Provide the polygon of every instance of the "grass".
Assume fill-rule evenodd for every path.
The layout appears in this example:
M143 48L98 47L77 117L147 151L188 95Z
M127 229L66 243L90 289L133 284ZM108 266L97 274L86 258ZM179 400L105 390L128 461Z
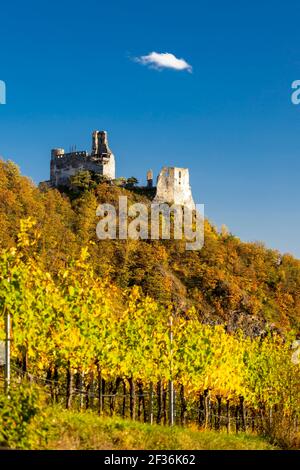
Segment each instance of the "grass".
M42 444L36 442L33 447L37 449L76 450L100 449L111 450L200 450L266 450L275 449L267 441L257 435L241 433L237 435L232 433L199 430L195 427L187 428L177 426L171 427L145 424L115 417L100 417L91 412L76 412L63 410L59 408L51 408L46 410L43 426L44 432L47 437L47 442Z

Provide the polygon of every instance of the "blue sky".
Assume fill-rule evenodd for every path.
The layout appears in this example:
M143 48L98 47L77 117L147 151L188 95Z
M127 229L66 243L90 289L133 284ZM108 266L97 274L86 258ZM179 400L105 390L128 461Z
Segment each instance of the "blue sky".
M7 83L7 105L0 105L0 155L15 161L24 173L37 182L48 178L50 149L56 147L90 149L92 129L106 129L109 133L110 145L116 156L118 176L135 176L143 183L147 168L152 168L156 175L163 165L189 167L194 198L199 203L204 203L207 217L218 225L224 224L243 240L261 240L268 246L300 257L300 223L299 216L300 184L300 106L291 104L291 82L300 78L300 54L299 1L290 2L258 0L251 1L149 0L24 1L2 2L0 13L0 79ZM131 59L153 52L170 52L189 63L194 71L154 70Z

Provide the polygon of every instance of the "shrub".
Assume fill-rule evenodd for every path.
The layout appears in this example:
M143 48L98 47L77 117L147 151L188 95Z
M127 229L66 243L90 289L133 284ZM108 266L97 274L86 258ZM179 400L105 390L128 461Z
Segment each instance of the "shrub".
M10 391L9 395L0 394L0 446L5 447L24 449L25 448L30 448L30 440L28 430L28 426L39 411L39 397L37 389L34 387L26 385L20 385L19 387Z

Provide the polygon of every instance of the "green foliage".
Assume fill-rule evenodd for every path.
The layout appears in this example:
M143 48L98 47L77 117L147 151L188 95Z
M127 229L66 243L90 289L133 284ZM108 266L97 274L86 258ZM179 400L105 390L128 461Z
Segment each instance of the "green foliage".
M19 386L10 390L9 395L0 394L0 446L22 449L27 449L31 447L29 428L34 418L39 412L39 399L37 389L28 386L20 385Z
M237 404L243 395L246 405L262 414L274 409L279 410L285 423L299 419L300 400L299 365L292 364L290 347L293 336L287 337L287 330L300 331L300 261L287 254L283 255L258 243L244 243L224 229L219 233L209 222L205 221L205 246L198 252L186 251L184 241L97 240L95 230L97 219L95 215L97 204L105 202L117 205L119 196L128 196L129 203L140 202L151 204L146 194L97 181L93 175L78 175L76 195L71 199L56 190L38 190L28 179L21 177L15 164L0 161L0 339L4 338L4 318L6 311L12 315L12 359L29 372L45 378L57 371L59 380L64 383L66 375L82 373L86 376L100 372L104 380L140 381L145 388L160 381L164 387L171 377L177 387L184 386L187 403L195 403L208 390L213 404L219 398ZM174 342L170 345L169 320L171 313L174 317L173 328Z
M76 174L77 175L72 176L70 180L71 184L71 188L81 190L86 190L91 188L93 182L91 173L88 171L81 171Z
M100 371L104 380L114 379L141 381L145 387L160 380L165 386L172 377L176 387L184 386L187 398L192 402L208 389L212 401L216 401L218 397L238 404L241 396L245 398L245 404L258 411L262 409L280 408L282 415L296 419L300 409L299 365L292 363L290 347L293 337L284 339L274 332L263 338L248 338L240 332L228 334L222 325L212 326L202 324L193 307L185 312L185 318L177 314L171 301L167 306L145 295L139 286L120 290L109 278L101 278L91 269L89 249L83 248L80 254L54 275L43 270L43 264L36 251L39 239L33 219L22 221L17 247L3 252L0 258L0 326L1 340L4 333L4 314L10 312L12 319L12 354L13 360L35 375L46 378L50 372L57 368L61 376L80 372L86 375ZM170 341L170 319L173 315L173 342Z
M132 176L127 179L126 185L128 188L132 188L136 185L138 184L138 180L133 176Z
M70 178L70 183L71 195L73 191L73 198L89 190L96 188L98 184L106 183L110 182L106 176L98 174L92 171L85 170L81 170Z
M89 266L100 277L109 277L112 282L123 289L139 284L144 293L167 305L171 301L183 314L193 305L200 320L213 324L226 323L229 330L241 328L249 335L266 333L266 323L283 332L293 329L300 331L300 261L287 254L281 255L278 251L266 249L261 243L243 243L223 227L220 234L209 222L205 221L205 246L199 251L186 251L184 242L179 240L150 241L146 240L97 240L95 228L97 224L96 209L99 203L110 203L118 207L118 196L128 196L128 204L139 202L150 204L152 195L143 188L133 187L127 189L122 185L106 183L100 176L88 172L78 173L73 180L74 188L63 193L52 189L38 190L29 179L21 176L18 169L13 163L0 161L0 249L15 247L21 219L32 217L36 222L36 229L40 234L35 246L28 246L28 255L38 253L41 268L54 275L68 264L68 260L78 257L83 246L89 246Z
M125 186L127 181L128 180L124 177L120 177L116 178L114 181L113 179L113 183L117 186Z
M84 412L80 413L63 410L59 408L48 408L46 412L47 416L46 422L48 427L48 442L37 446L36 448L60 450L69 449L92 450L100 449L155 450L221 450L240 449L257 450L274 449L266 440L252 434L242 434L238 435L222 433L212 431L200 432L195 428L184 428L176 426L171 428L157 425L149 425L118 418L98 418L94 413Z

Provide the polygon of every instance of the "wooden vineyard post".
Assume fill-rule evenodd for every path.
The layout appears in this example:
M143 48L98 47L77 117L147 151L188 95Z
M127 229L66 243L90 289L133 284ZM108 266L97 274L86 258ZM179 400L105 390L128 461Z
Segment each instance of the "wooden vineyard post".
M230 403L229 399L227 399L226 404L226 423L227 433L231 432L230 431Z
M163 424L166 425L167 423L167 389L165 385L163 387L162 399L163 409Z
M66 403L66 408L69 409L71 408L73 391L73 373L71 367L70 362L68 363L67 374L67 384Z
M216 425L216 429L219 430L220 430L221 426L221 418L222 404L222 400L221 396L217 396L217 412Z
M205 429L207 429L209 424L210 412L209 394L209 390L205 390L204 393L204 397L205 415Z
M153 384L151 381L149 389L149 417L150 423L152 426L153 422Z
M98 389L98 412L99 416L101 416L103 411L102 396L102 376L101 369L99 363L97 363L97 371Z
M202 393L200 393L199 400L198 417L198 424L200 428L202 426L204 422L205 406L204 401L204 397Z
M130 391L130 418L133 420L135 420L135 385L132 377L131 377L128 379Z
M180 390L180 399L181 403L180 418L180 422L183 427L186 423L186 409L187 409L185 397L184 387L181 383Z
M174 389L173 376L172 378L173 372L173 356L172 358L173 352L172 348L173 338L173 318L171 314L169 321L169 332L170 346L171 350L170 353L171 357L170 362L170 370L169 391L169 425L172 426L174 425Z
M240 398L240 411L241 421L242 431L245 432L246 430L246 418L245 413L244 398L242 395Z
M7 310L5 318L5 330L6 334L5 347L5 392L7 395L9 394L11 378L11 362L10 353L11 331L11 320L9 312Z
M157 416L156 420L157 424L160 424L161 420L162 412L162 383L160 379L157 384Z
M126 412L126 383L124 379L123 381L123 393L122 410L122 417L125 418Z

